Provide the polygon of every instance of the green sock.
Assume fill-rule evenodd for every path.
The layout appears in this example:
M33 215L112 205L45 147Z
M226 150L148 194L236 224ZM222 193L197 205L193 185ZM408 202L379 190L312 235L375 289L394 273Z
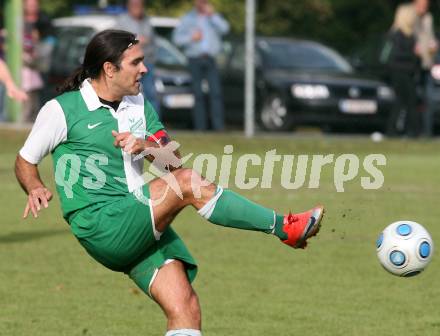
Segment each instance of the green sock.
M275 229L273 233L275 235L282 240L286 240L288 238L286 233L283 231L284 217L283 215L278 215L277 214L276 219Z
M247 230L259 231L267 233L271 233L282 239L287 239L287 235L282 230L283 220L284 216L276 214L274 210L263 207L230 190L218 188L216 195L201 209L198 212L212 223L223 226Z

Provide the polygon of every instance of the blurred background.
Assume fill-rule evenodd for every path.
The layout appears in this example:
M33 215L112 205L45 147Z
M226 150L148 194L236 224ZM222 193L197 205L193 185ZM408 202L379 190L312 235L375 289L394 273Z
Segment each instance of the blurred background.
M391 34L397 27L392 28L399 6L414 4L421 1L366 1L356 0L268 1L256 1L255 26L255 73L253 84L256 104L252 106L253 117L257 130L276 131L292 131L309 126L332 132L377 132L391 136L432 137L440 120L435 104L440 97L440 67L436 66L438 48L435 35L440 7L438 1L426 1L426 11L417 14L416 27L427 14L432 19L433 47L429 52L432 59L427 66L417 49L419 32L415 28L407 35L415 40L413 60L401 62L402 53L383 60ZM6 122L33 123L42 104L56 95L56 88L81 62L86 45L92 36L101 30L116 27L120 16L127 12L127 2L106 0L89 1L53 0L3 0L1 4L2 56L6 61L17 86L28 92L29 98L20 105L5 98L4 87L0 93L0 119ZM142 9L157 36L154 40L155 60L147 64L154 68L153 90L158 103L153 104L169 128L197 129L193 111L198 103L195 95L194 80L184 48L173 39L173 31L179 26L181 17L193 8L194 1L145 1ZM212 0L209 4L229 23L230 29L222 38L221 52L214 54L220 77L224 116L225 126L220 129L232 130L242 129L245 121L245 81L246 65L245 42L246 2ZM215 109L210 101L210 85L206 79L200 78L205 109ZM409 71L410 85L402 87L397 84L409 81L394 77L396 69L403 66ZM208 111L208 125L201 130L216 130L216 112ZM35 71L24 75L21 71L22 66ZM415 93L410 100L404 90ZM29 10L39 13L33 16L25 13Z

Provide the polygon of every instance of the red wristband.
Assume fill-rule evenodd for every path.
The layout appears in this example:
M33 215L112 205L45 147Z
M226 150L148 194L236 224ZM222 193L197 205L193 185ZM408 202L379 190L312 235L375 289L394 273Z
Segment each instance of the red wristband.
M166 131L164 130L160 130L155 133L147 138L147 141L154 142L162 141L160 140L163 138L167 138L168 140L168 135Z

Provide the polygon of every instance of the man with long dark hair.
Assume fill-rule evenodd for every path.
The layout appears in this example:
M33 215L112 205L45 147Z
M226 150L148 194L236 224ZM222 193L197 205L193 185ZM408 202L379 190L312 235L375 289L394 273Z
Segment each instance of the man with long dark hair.
M233 192L210 183L194 171L181 167L179 156L151 105L140 93L140 80L146 71L143 51L133 34L117 30L107 30L96 35L87 46L83 65L59 88L62 94L49 102L41 109L31 133L16 159L16 177L28 196L24 217L31 213L36 217L42 207L47 207L52 195L40 178L37 165L50 151L53 157L56 182L64 217L79 242L93 258L108 268L126 274L161 306L167 317L167 335L201 335L201 315L198 299L190 283L195 278L197 266L184 244L170 226L173 219L184 207L191 205L202 216L212 223L235 228L258 231L274 235L293 248L305 248L307 240L318 232L323 214L323 207L319 206L300 214L279 215L273 210L262 207ZM143 156L165 169L165 175L145 183L142 174Z

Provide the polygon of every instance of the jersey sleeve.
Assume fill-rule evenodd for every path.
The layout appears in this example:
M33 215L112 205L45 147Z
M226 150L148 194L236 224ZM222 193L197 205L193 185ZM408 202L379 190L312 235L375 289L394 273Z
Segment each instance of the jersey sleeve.
M155 110L151 104L147 101L145 100L144 110L146 123L146 129L149 134L147 134L147 137L154 134L160 130L163 130L164 128L163 124L161 123L157 114Z
M39 112L31 131L24 145L19 152L20 156L29 163L36 164L40 163L43 158L57 147L61 143L67 139L67 126L63 110L58 102L54 99L52 99L43 106Z

